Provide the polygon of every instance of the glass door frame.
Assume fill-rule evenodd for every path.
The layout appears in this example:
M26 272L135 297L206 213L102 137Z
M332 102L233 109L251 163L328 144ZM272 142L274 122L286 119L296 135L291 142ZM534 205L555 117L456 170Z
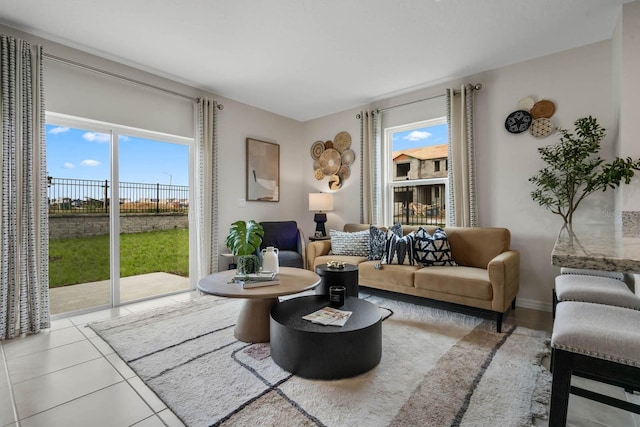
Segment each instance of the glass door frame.
M189 287L187 291L194 290L196 285L196 237L194 219L191 208L196 205L195 184L195 146L193 138L185 137L120 125L47 111L45 120L45 124L75 128L110 135L110 153L111 207L109 215L111 304L107 306L100 306L82 310L72 314L79 314L83 312L89 312L104 308L117 307L121 305L120 290L120 204L113 201L119 201L119 137L122 135L183 145L187 146L189 150L188 160L189 194L189 212L188 216L189 228ZM160 297L154 296L133 301L126 301L126 304ZM162 296L185 292L186 291L176 291Z

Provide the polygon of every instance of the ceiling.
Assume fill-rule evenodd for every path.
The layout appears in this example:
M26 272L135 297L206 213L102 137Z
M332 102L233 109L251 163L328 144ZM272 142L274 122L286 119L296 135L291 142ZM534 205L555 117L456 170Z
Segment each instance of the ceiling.
M0 0L0 23L35 35L114 60L254 106L301 121L305 121L456 78L611 38L624 0L239 0L93 0Z

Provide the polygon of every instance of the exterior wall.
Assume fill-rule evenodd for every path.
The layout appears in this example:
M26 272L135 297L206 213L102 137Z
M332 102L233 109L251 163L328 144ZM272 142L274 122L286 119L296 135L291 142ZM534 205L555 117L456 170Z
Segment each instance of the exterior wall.
M109 214L76 214L72 215L49 216L49 235L50 239L85 237L103 235L109 234ZM120 216L121 233L136 233L160 230L179 229L184 229L188 228L188 214L184 213L161 213L157 214L124 214Z

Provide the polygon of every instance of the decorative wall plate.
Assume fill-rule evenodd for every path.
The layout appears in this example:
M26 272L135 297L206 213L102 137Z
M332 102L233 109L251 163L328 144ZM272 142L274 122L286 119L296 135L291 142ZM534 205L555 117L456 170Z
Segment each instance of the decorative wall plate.
M341 154L341 161L343 165L345 165L350 166L353 162L355 159L355 152L349 149L345 149Z
M315 179L318 180L322 180L325 176L325 175L320 168L316 169L315 168L314 175Z
M518 110L508 115L505 123L505 127L508 132L516 134L521 133L527 130L531 124L532 118L530 113L526 111L522 110Z
M319 159L325 148L324 143L323 141L317 141L312 144L311 151L311 157L315 160Z
M326 151L328 149L333 149L334 147L334 145L332 141L328 140L324 143L324 147Z
M339 169L341 165L341 158L340 154L334 149L326 149L319 158L321 171L326 175L332 175L336 173Z
M531 135L537 138L544 138L552 134L555 130L555 126L552 120L547 118L540 118L534 120L531 124L530 131Z
M346 165L343 164L340 168L337 174L338 175L341 177L342 182L344 182L344 180L348 179L350 175L350 167Z
M314 160L313 163L313 169L315 170L320 168L320 161L318 160Z
M548 118L552 117L555 111L555 106L553 102L548 100L543 100L536 102L530 111L531 115L533 119L544 118Z
M522 110L529 111L534 106L535 102L533 98L529 97L523 97L518 101L518 105L517 106L518 110Z
M341 131L335 136L334 141L334 147L338 152L342 153L350 147L352 141L351 136L347 131Z

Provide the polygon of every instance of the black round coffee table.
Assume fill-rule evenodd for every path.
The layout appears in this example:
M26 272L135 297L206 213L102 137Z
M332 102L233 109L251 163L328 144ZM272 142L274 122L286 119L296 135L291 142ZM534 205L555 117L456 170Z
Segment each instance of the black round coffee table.
M347 297L343 306L338 309L353 312L344 326L324 326L302 319L302 317L328 305L328 298L323 295L313 295L286 300L272 307L270 322L271 352L272 359L285 370L305 378L322 379L336 379L349 377L361 374L375 367L381 359L382 345L381 313L376 305L364 300L353 297Z

